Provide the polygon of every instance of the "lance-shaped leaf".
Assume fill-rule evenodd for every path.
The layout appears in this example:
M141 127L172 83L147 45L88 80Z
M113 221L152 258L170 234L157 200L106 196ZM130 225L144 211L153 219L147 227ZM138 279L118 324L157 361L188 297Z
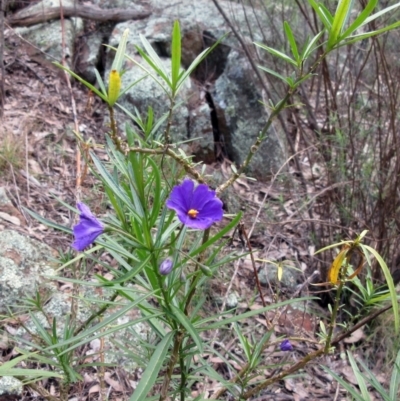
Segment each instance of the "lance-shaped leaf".
M351 7L354 0L340 0L335 14L331 29L329 31L328 45L328 49L331 49L338 43L340 34L341 34L343 27L351 11Z

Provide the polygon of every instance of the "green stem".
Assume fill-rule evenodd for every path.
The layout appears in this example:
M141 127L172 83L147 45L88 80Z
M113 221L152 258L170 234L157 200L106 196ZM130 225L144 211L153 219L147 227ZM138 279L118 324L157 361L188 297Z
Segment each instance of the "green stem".
M344 280L345 274L347 270L347 262L346 260L346 265L343 269L344 274L342 276L343 278L338 285L336 295L329 327L329 331L326 340L326 342L324 350L325 354L328 354L330 349L333 335L334 329L336 325L336 320L338 313L340 305L341 293L345 282Z
M188 316L190 304L194 296L196 291L197 285L196 285L199 278L199 274L197 274L200 269L200 265L199 264L203 263L204 259L205 251L203 251L199 256L197 260L198 260L198 264L196 264L195 270L191 280L189 293L186 300L185 305L184 311L186 316ZM202 245L207 242L210 232L210 228L209 228L204 231L202 242Z
M184 401L185 399L186 392L187 380L184 357L183 355L182 344L181 345L179 352L180 374L181 373L180 393L180 401Z
M172 376L173 370L178 359L179 353L184 337L184 332L178 331L175 335L174 340L174 344L173 349L170 360L168 365L166 374L161 389L159 401L164 401L168 396L168 389L170 381Z
M110 307L112 302L116 299L119 293L117 290L110 298L108 303L102 306L99 310L94 313L80 326L74 331L74 336L76 336L87 327L90 323L91 322L98 317L104 314L106 310Z
M114 114L114 110L112 106L109 106L110 119L111 137L112 140L118 151L122 152L121 138L118 136L117 125Z
M172 97L167 121L167 124L164 135L165 145L166 146L168 146L170 143L170 132L172 124L173 112L174 107L175 103L175 99L176 98Z
M173 151L170 147L155 149L136 147L131 147L126 150L129 152L134 152L146 154L157 155L164 155L166 154L176 161L184 168L186 172L193 177L200 183L205 183L205 181L201 174L197 171L195 169L189 161L184 157L179 155Z

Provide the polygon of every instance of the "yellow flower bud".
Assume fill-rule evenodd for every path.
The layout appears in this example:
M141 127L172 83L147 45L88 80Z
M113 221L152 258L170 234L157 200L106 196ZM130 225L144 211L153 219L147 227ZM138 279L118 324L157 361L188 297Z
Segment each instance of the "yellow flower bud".
M119 72L116 70L111 70L109 79L108 98L108 102L110 106L113 106L117 100L120 92L121 86L121 78Z

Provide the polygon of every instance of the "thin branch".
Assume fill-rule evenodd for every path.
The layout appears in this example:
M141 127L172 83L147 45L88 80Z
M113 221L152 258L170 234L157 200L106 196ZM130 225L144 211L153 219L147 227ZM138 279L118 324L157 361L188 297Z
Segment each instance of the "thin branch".
M60 18L61 11L65 17L79 17L100 22L109 22L107 21L121 22L129 20L138 20L147 18L151 15L151 11L145 8L136 6L136 7L131 6L129 9L116 8L107 10L98 8L94 6L86 6L77 4L75 7L54 7L42 9L39 11L29 11L29 7L20 11L6 19L11 26L30 26Z

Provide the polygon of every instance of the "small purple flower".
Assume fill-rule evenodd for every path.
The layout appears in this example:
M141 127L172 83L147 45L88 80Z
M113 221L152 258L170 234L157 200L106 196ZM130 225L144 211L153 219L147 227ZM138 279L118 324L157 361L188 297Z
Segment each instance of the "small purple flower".
M162 275L167 275L171 272L173 267L173 263L171 259L169 258L167 258L160 264L159 269L159 273Z
M182 184L174 187L166 204L169 209L173 209L182 223L190 228L204 230L210 227L213 223L221 220L223 216L222 201L215 195L215 191L210 190L208 186L204 184L200 184L195 187L195 182L189 179L185 179Z
M285 340L281 342L280 347L281 351L291 351L293 350L293 346L292 345L288 339L285 339Z
M104 230L104 226L91 212L88 206L78 201L77 206L80 212L80 219L79 223L74 226L73 229L75 240L72 246L75 250L79 251L83 251L87 247L94 242L97 237L102 234Z

